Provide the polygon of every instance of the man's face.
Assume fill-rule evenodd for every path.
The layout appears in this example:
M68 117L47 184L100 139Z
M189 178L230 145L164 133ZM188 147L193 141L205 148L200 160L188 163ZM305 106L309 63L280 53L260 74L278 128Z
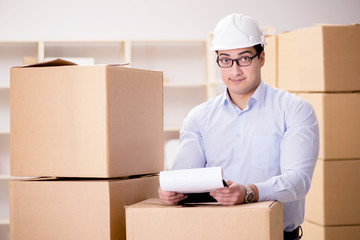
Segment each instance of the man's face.
M247 66L239 66L234 61L232 67L228 68L220 68L222 79L225 84L229 90L230 96L233 97L239 96L244 97L251 97L254 92L259 84L261 80L261 68L264 64L265 58L264 60L265 55L263 51L258 57L253 58L251 65ZM238 59L243 57L250 58L256 55L256 51L254 47L245 48L228 50L218 50L218 57L220 60L225 58L228 59Z

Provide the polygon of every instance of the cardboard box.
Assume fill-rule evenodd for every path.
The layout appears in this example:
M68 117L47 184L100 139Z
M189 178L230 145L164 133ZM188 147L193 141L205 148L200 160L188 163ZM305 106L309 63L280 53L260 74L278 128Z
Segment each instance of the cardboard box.
M332 226L347 225L360 225L360 206L358 200L360 197L360 160L338 160L328 161L318 160L314 173L312 181L312 185L307 195L305 205L305 219L320 225Z
M125 240L125 211L124 206L132 204L143 200L149 198L157 196L158 183L158 176L129 179L95 180L86 179L80 180L61 180L57 179L51 180L16 180L10 181L10 235L12 240L21 240L25 239L30 240L40 240L49 239L56 240L73 239L100 240Z
M316 26L283 33L278 35L278 87L290 91L330 92L343 91L360 91L360 83L359 79L360 73L360 55L358 54L360 51L360 25L333 25L331 26Z
M126 234L127 240L138 240L142 239L153 240L168 240L205 239L209 240L214 239L239 240L244 239L260 239L264 240L269 239L275 240L282 239L283 235L283 211L282 204L278 202L262 202L232 206L210 205L193 205L185 206L181 205L173 206L168 206L161 204L159 199L149 199L126 208Z
M267 43L264 49L265 53L265 63L261 70L261 76L264 82L265 82L274 87L277 87L277 36L275 35L268 35L270 36L265 36L266 43Z
M310 102L314 108L319 122L320 144L319 158L324 160L335 159L360 159L360 150L359 146L360 132L360 93L299 93L298 96L302 97Z
M303 236L300 240L337 240L341 239L352 240L358 240L360 235L360 225L346 226L323 226L319 225L306 221L302 224L303 232L304 232Z
M118 66L106 65L84 66L62 65L68 63L56 60L47 64L56 66L38 65L27 67L15 67L11 69L10 108L11 119L10 140L11 175L18 176L95 177L115 177L160 172L163 168L163 97L162 72L141 70Z

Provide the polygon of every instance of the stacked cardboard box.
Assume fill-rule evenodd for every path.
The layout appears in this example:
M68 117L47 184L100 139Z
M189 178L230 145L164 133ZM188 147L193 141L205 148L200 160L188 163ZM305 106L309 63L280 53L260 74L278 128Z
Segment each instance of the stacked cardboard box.
M283 238L283 210L281 202L272 201L230 206L213 205L209 204L205 205L183 205L169 206L162 204L159 199L149 199L126 208L126 231L127 240L140 240L144 239L151 240L182 240L203 239L214 240L218 239L235 240L247 239L278 240Z
M10 109L11 119L10 148L11 146L11 172L12 176L45 177L40 179L15 180L10 182L10 235L12 240L25 239L125 239L125 205L129 205L157 195L158 181L157 173L163 169L163 128L162 73L111 65L77 66L62 60L55 61L24 67L15 67L11 69Z
M278 83L277 82L278 77L277 74L277 55L277 35L266 35L265 38L266 44L264 48L265 54L265 63L261 70L261 75L263 80L268 84L274 87L277 87Z
M278 87L291 91L318 92L345 92L360 91L360 84L359 77L360 73L359 62L359 48L358 43L360 39L360 25L341 25L337 26L320 26L305 28L290 32L283 33L278 36Z
M124 206L138 202L148 198L156 196L158 184L158 176L148 176L146 177L136 178L96 179L98 180L90 179L41 179L21 181L12 181L10 184L10 203L11 212L10 235L12 240L19 239L56 239L60 240L67 239L91 239L95 240L102 239L110 240L117 239L125 239L125 214Z
M307 100L313 105L319 121L320 135L320 152L313 178L312 186L306 198L304 230L304 240L337 239L341 237L348 239L358 239L360 232L360 207L357 202L360 186L360 149L357 142L360 137L360 54L360 25L343 25L341 26L319 26L301 29L291 32L283 33L278 36L278 86L283 89L295 92L301 97Z

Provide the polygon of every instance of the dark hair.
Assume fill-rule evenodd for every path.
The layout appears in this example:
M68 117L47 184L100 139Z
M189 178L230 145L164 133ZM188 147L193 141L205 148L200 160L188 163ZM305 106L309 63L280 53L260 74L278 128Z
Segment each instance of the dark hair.
M254 46L255 50L256 50L256 54L259 56L263 51L264 50L264 46L262 44L258 44Z
M264 51L264 46L262 44L258 44L252 47L254 47L256 51L256 53L258 56ZM218 54L218 50L214 51Z

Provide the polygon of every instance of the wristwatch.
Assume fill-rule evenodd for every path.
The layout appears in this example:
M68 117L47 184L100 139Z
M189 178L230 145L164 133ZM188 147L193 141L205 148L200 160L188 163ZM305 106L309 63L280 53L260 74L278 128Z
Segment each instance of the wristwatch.
M245 185L246 190L247 190L245 198L245 203L252 203L254 201L255 195L251 188L247 185Z

